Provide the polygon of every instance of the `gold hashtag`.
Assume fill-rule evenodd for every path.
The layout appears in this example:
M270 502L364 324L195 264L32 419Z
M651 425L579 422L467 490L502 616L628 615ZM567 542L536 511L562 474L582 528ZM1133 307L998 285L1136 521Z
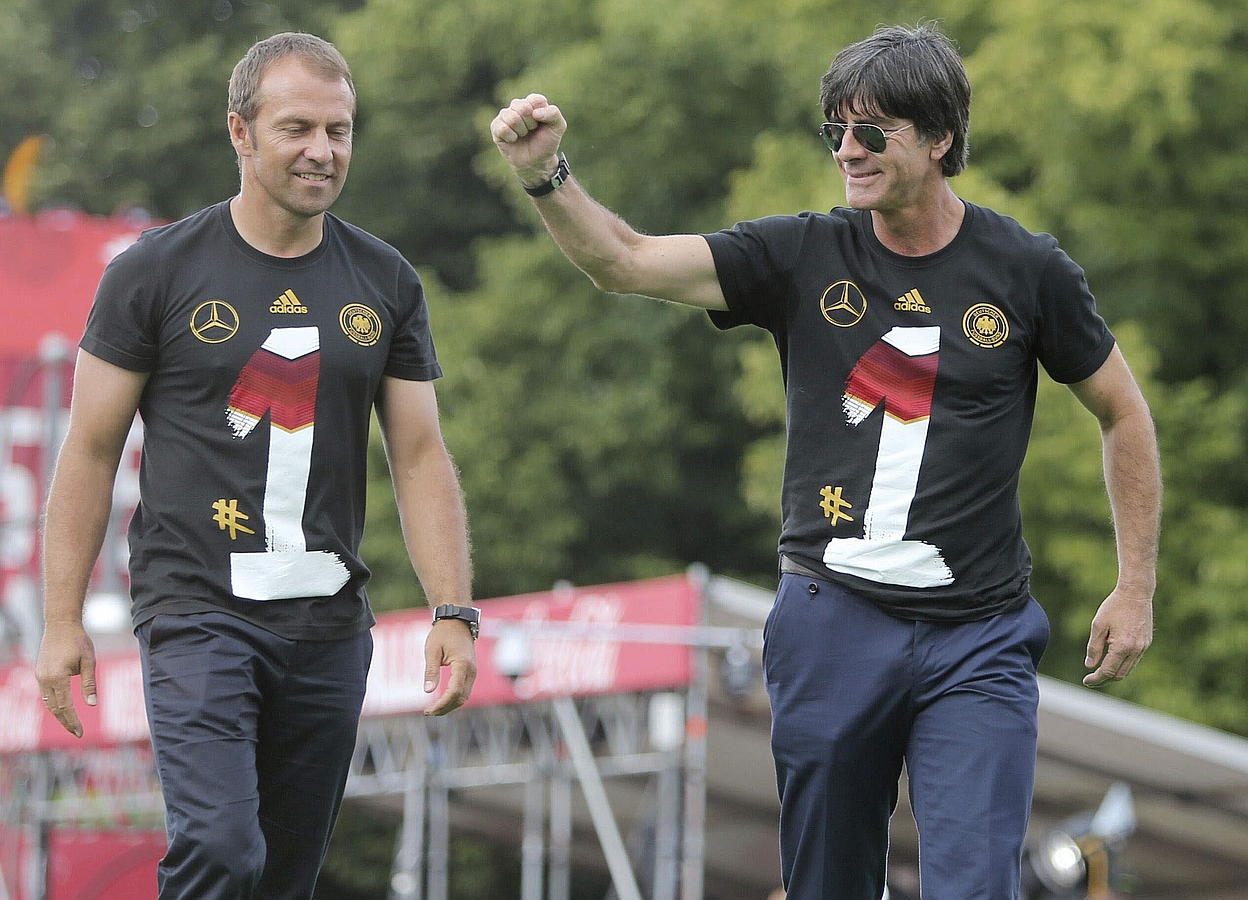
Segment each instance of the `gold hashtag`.
M220 531L229 530L229 539L235 540L239 531L248 534L255 534L253 530L239 523L248 520L249 516L237 509L238 499L232 499L227 501L223 498L215 501L212 505L216 513L212 520L217 523Z
M826 518L830 518L830 525L835 526L839 520L854 521L852 516L842 511L854 506L842 497L842 486L838 485L834 490L831 486L824 486L820 492L823 499L820 504Z

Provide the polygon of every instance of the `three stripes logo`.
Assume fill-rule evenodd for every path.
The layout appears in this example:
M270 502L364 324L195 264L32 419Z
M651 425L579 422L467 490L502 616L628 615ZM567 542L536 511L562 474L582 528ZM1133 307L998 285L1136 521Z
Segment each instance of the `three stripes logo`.
M910 311L930 314L932 310L927 304L917 288L909 291L895 301L894 308L899 311Z
M292 290L288 289L280 295L269 308L269 312L281 314L308 313L308 309L299 299Z

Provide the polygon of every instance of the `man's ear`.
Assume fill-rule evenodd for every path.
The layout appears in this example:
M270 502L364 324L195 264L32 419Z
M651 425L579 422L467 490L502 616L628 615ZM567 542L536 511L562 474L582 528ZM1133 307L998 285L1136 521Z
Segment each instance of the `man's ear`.
M227 126L231 142L240 157L251 156L254 146L251 124L236 112L230 111L227 117Z
M948 153L952 146L953 140L953 135L952 131L947 131L941 138L932 142L930 149L930 158L934 161L940 161Z

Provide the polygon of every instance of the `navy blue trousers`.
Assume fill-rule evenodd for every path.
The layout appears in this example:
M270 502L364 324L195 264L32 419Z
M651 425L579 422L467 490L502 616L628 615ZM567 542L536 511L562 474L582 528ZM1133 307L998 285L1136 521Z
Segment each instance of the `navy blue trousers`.
M977 622L946 624L907 621L889 616L864 599L823 580L786 573L764 631L764 672L773 712L772 741L781 805L780 835L782 876L790 900L879 900L884 891L889 819L896 803L900 773L904 761L920 842L920 877L923 900L1011 900L1018 897L1022 847L1029 816L1035 768L1038 693L1036 666L1049 638L1049 622L1034 599L1015 610Z
M247 900L251 898L310 898L342 797L354 745L372 649L370 632L335 641L290 641L223 612L157 616L137 629L144 677L146 705L158 773L165 802L168 850L158 867L159 900Z

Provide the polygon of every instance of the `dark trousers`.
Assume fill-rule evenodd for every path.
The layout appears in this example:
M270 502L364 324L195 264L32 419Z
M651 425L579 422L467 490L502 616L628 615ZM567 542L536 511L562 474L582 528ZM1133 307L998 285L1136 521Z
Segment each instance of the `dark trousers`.
M1049 637L1048 619L1034 599L1015 610L977 622L945 624L906 621L886 615L868 601L825 581L786 573L765 629L764 671L773 711L772 741L781 803L780 832L782 875L790 900L879 900L884 890L889 818L895 806L901 767L905 762L920 842L920 878L923 900L1011 900L1018 896L1022 848L1030 811L1036 751L1038 689L1035 668Z
M158 616L137 628L145 686L146 705L158 773L165 802L169 849L157 868L160 900L310 898L342 797L354 745L372 649L369 632L338 641L290 641L223 612Z

